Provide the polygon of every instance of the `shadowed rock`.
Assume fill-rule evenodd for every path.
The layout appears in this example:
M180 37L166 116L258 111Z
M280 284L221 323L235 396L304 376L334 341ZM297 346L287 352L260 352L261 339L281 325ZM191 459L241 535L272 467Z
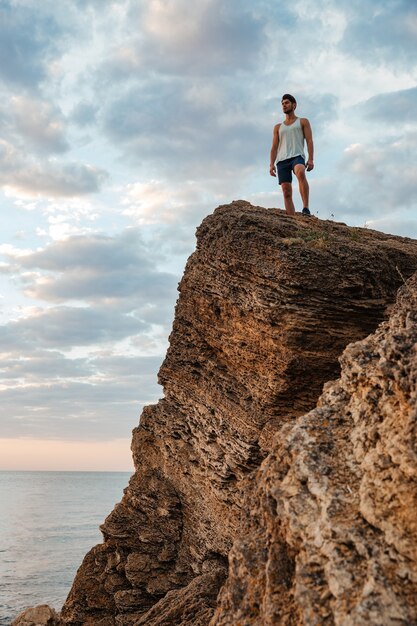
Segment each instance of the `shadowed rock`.
M234 541L248 531L248 540L234 548L229 581L222 595L222 612L216 614L217 623L236 624L237 606L246 605L245 624L281 623L259 619L261 601L271 603L264 615L280 615L283 624L297 624L302 611L295 581L298 555L311 547L286 540L286 529L276 520L277 492L267 496L262 473L258 492L254 483L255 471L273 448L274 436L283 428L286 433L298 418L314 408L324 383L339 375L338 357L349 342L364 338L384 319L400 285L417 269L417 241L312 218L288 218L281 210L268 210L240 201L219 208L197 229L197 249L188 262L181 284L169 350L159 373L165 396L156 405L145 408L133 436L132 449L136 470L122 500L102 525L104 541L85 557L61 614L65 625L208 624L217 606L216 596L227 574L227 557ZM323 576L321 560L315 569L307 557L302 582L307 589L312 588L309 605L319 600L332 615L327 593L339 593L316 581ZM274 517L266 532L260 500L267 505L265 516ZM254 583L253 592L242 582L245 568ZM328 449L328 432L322 427L322 453ZM260 526L255 529L245 516L252 512ZM283 468L277 460L279 476L291 466L286 459ZM349 454L341 444L334 454ZM277 451L265 462L273 466ZM249 489L254 501L244 499Z

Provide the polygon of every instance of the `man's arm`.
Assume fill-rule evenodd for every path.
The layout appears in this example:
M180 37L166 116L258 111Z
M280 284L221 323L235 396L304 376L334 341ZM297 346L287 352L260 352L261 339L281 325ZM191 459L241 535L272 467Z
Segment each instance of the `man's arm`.
M273 134L273 138L271 150L270 155L270 175L275 177L276 173L275 160L276 160L279 143L279 130L280 124L278 124L274 127Z
M312 131L310 123L308 119L302 117L301 124L307 145L308 154L308 158L306 166L307 171L311 171L314 167L314 147L313 142Z

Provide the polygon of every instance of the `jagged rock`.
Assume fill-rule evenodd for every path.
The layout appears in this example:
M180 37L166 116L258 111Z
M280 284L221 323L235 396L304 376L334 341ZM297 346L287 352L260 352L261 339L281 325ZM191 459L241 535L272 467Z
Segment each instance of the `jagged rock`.
M115 619L118 626L171 626L178 623L184 626L204 626L208 624L216 604L218 592L226 577L226 568L218 568L214 572L201 575L196 577L184 588L170 591L145 614L137 614L121 615Z
M252 476L241 534L230 553L230 572L211 626L262 625L299 625L388 626L417 624L417 274L401 289L398 303L389 321L363 341L349 345L342 357L342 372L339 380L326 386L317 408L279 431L271 453L258 472Z
M314 408L324 383L339 374L338 358L347 343L368 336L386 316L398 288L417 268L417 241L299 216L290 219L281 210L268 210L240 201L219 208L199 227L197 249L189 259L183 279L167 356L159 372L165 398L144 410L133 436L132 449L136 471L121 501L101 527L105 541L87 554L61 613L64 623L78 626L143 623L154 624L175 614L185 624L195 605L192 594L197 594L204 612L194 614L197 623L208 623L215 608L215 594L220 587L225 564L232 544L241 534L242 507L261 517L258 491L253 492L254 503L241 504L255 471L271 451L276 432ZM286 529L274 529L280 573L268 573L292 586L295 548L279 539ZM263 596L257 583L252 591L255 615L257 594L280 606L285 600L289 623L296 623L298 601L290 594ZM230 580L238 579L233 562L264 571L262 543L247 544L255 551L244 561L235 547ZM221 606L235 606L225 591ZM257 531L262 542L266 538L262 523ZM306 565L306 579L314 574Z
M61 623L58 615L54 609L52 609L47 605L39 605L25 610L12 622L12 626L59 626Z

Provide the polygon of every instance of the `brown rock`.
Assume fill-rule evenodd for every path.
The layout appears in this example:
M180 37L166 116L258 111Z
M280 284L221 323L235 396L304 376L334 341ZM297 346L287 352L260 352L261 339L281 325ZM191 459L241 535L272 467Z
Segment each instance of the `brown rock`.
M61 623L57 613L47 605L39 605L25 610L12 622L12 626L59 626Z
M208 623L215 606L214 599L223 578L214 572L223 571L231 545L241 535L242 494L253 481L253 473L271 451L275 433L314 407L325 383L339 374L338 356L349 342L365 337L383 320L400 284L417 269L417 242L314 218L288 218L281 210L266 210L241 201L217 209L198 229L197 251L190 257L181 283L169 351L159 374L165 397L156 405L145 408L131 443L136 471L122 499L102 526L104 541L86 556L62 612L63 621L74 626L94 624L168 623L157 619L178 619L180 623ZM268 514L261 513L260 492L253 492L254 504L247 500L242 511L251 510L259 521L257 530L245 521L250 537L247 544L234 549L230 581L239 579L241 566L247 569L250 581L267 576L265 584L246 585L244 601L239 584L223 594L222 604L234 615L236 603L242 603L257 616L262 599L270 603L270 614L288 614L287 624L297 623L300 608L293 587L296 547L284 540L286 528L273 525L270 548L263 547ZM304 585L323 574L306 559ZM264 568L269 549L280 570ZM205 609L197 614L192 594ZM253 543L252 532L258 533L260 543ZM275 504L274 496L266 500L270 507ZM329 591L317 583L320 594ZM276 454L267 461L272 468Z
M342 370L340 381L327 384L317 408L279 431L272 452L252 479L242 533L231 552L229 578L221 593L220 602L211 626L289 624L363 626L370 625L417 625L417 274L401 289L398 303L389 321L363 341L349 345L341 358Z
M185 587L178 590L169 591L161 600L145 613L122 615L116 618L116 625L121 626L171 626L178 623L184 626L205 626L209 622L216 604L218 592L226 576L226 568L218 568L214 572L198 575Z

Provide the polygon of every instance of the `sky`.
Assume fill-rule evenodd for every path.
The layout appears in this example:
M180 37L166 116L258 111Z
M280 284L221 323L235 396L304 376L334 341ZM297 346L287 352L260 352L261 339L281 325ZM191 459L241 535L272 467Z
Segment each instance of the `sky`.
M284 206L276 180L268 175L273 126L282 119L280 97L289 91L298 99L297 115L310 119L315 145L315 169L309 175L312 212L319 217L417 238L417 118L417 6L414 0L302 0L291 2L254 0L65 0L0 0L0 403L0 469L39 470L131 470L130 432L138 423L142 407L163 397L156 376L167 348L179 283L187 258L195 247L195 227L218 206L240 198L268 208ZM295 194L296 210L301 211L300 198Z

